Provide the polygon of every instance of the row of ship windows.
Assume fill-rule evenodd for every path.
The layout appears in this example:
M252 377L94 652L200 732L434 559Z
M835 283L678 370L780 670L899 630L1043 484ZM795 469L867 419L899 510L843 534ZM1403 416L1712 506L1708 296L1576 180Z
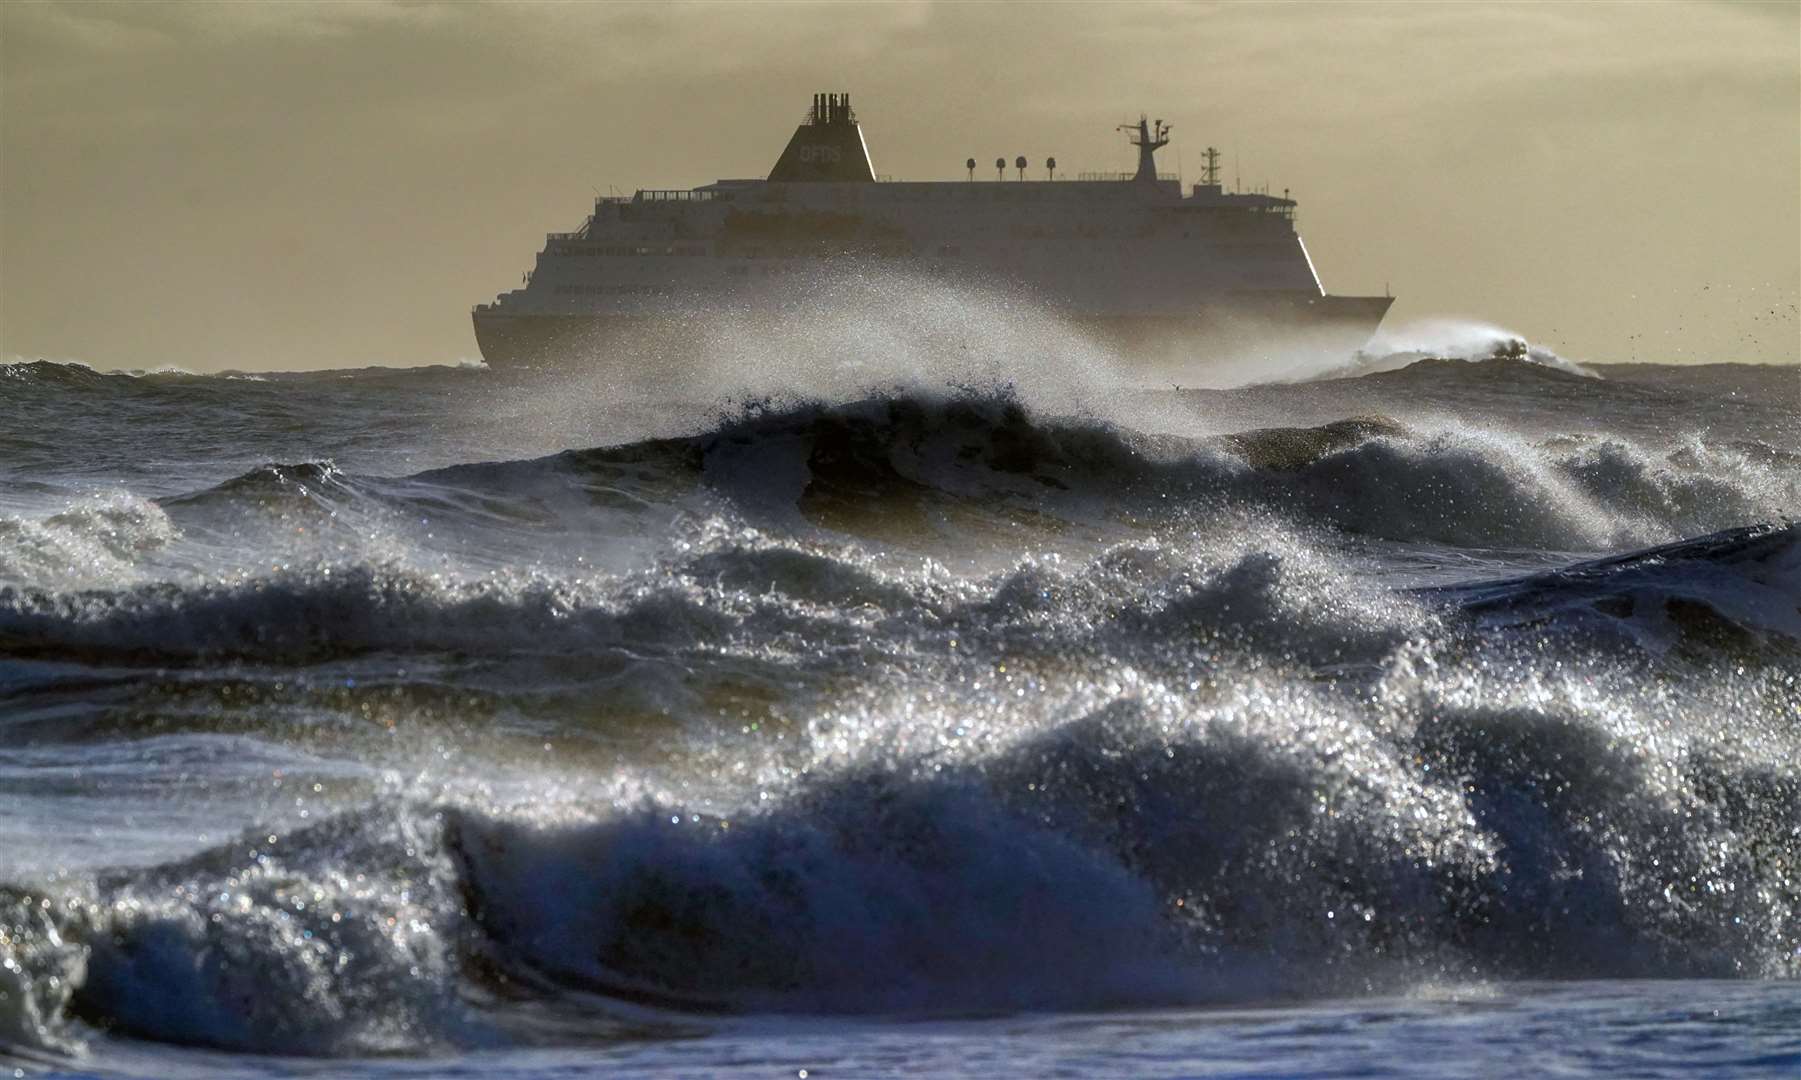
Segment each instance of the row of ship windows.
M570 256L704 256L708 253L704 246L640 246L562 246L548 249L548 254Z
M672 256L704 257L709 254L705 246L637 246L552 247L546 253L553 256ZM1287 247L1287 237L1273 237L1250 241L1237 240L1217 241L1210 245L1222 256L1244 256ZM773 251L760 248L749 248L742 252L742 257L753 258L777 257L783 258L805 255L828 257L841 253L833 251L801 252L782 249ZM935 254L945 257L962 256L961 245L947 245L939 246ZM1017 237L1043 238L1045 234L1040 230L1025 231L1017 228L1011 231ZM1084 238L1103 235L1098 232L1081 234ZM1183 232L1183 238L1192 238L1188 232Z
M673 295L677 290L668 285L630 284L566 284L558 284L553 290L556 295L573 296L585 295L592 296L664 296ZM803 267L791 264L760 267L754 272L761 276L793 274L805 272ZM682 287L689 292L717 292L716 287L703 282L688 282ZM942 264L927 264L919 269L934 275L946 274L951 269ZM731 277L749 277L753 272L750 267L733 267L728 272ZM1262 275L1272 281L1278 280L1268 275Z
M670 296L676 293L676 289L665 285L612 284L560 284L553 289L554 294L562 296ZM758 272L761 276L795 274L803 272L800 266L762 266ZM719 291L718 287L704 282L688 282L682 288L688 292L709 293ZM939 275L948 272L945 266L938 264L924 267L924 272ZM731 269L730 274L735 277L749 276L751 271L749 267Z
M651 255L704 256L708 254L704 247L656 247L639 246L633 247L581 248L551 248L546 253L553 256L614 256ZM799 252L785 250L767 251L761 248L749 248L741 254L747 258L790 258L800 254L823 258L843 254L835 251ZM960 245L941 245L937 251L938 256L959 257L962 253Z
M670 295L674 290L667 285L633 284L598 284L564 283L554 287L553 292L558 295ZM802 266L793 264L763 265L754 272L762 276L778 274L792 274L806 272ZM728 267L728 274L733 277L743 277L752 275L753 269L747 266ZM924 269L934 273L943 273L947 268L941 265L930 265ZM688 287L702 291L710 291L705 283L689 283Z
M774 275L808 273L812 272L812 267L791 260L782 262L762 264L754 268L746 265L738 265L727 267L726 272L729 277L748 277L753 275L768 276ZM933 273L943 273L947 268L942 264L927 264L920 269Z
M857 255L884 254L867 252L770 252L754 249L744 253L744 261L733 259L723 267L725 274L736 277L800 271L804 260L826 259L841 255ZM1222 261L1255 261L1273 254L1271 245L1243 244L1218 244L1215 253ZM560 285L556 291L574 293L629 293L646 291L649 287L628 285ZM986 263L1000 260L1012 263L1031 257L1030 253L1014 250L995 250L987 253ZM959 245L941 245L935 254L940 257L960 257L963 253ZM1122 255L1118 252L1098 253L1090 254L1091 259L1105 254ZM909 253L910 257L917 258L923 253Z
M641 296L672 295L676 290L667 284L596 284L564 283L553 287L552 292L557 295L570 296ZM792 275L811 272L807 267L794 264L763 265L755 270L749 267L735 267L727 269L729 278L746 278L752 276ZM943 275L951 272L952 268L940 263L929 263L917 267L915 271L932 275ZM717 288L704 281L690 281L682 284L682 288L689 291L710 292Z
M621 284L600 285L562 284L554 288L557 295L664 295L672 291L665 287L651 285Z

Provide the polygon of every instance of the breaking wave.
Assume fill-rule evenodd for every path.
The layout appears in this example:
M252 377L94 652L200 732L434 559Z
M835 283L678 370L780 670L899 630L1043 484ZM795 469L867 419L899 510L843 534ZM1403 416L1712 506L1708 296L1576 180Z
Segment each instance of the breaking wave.
M0 515L0 587L9 582L55 581L66 587L115 582L133 577L142 557L169 545L179 534L167 515L157 504L120 491L106 495L73 500L65 508L46 515Z
M395 480L347 476L328 463L265 466L203 491L154 503L128 496L82 501L42 518L0 518L0 640L11 654L42 657L237 658L302 664L378 651L690 649L696 641L842 642L866 633L877 617L951 621L956 603L925 577L882 568L856 545L896 545L922 554L1015 546L1021 531L1082 553L1126 542L1148 552L1170 544L1164 563L1230 551L1228 580L1246 589L1309 564L1307 537L1339 533L1373 542L1554 553L1620 550L1801 516L1801 475L1774 447L1689 442L1659 453L1617 439L1567 438L1533 444L1514 437L1419 431L1380 417L1295 429L1263 429L1203 440L1134 434L1096 420L1042 420L1005 396L899 396L839 405L753 408L703 434L505 463L458 466ZM132 581L131 567L148 553L174 563L181 543L260 536L243 571ZM686 555L663 554L623 576L570 562L564 546L666 531L674 518ZM1331 589L1303 602L1240 625L1305 625L1307 612L1331 610ZM534 533L547 537L539 565L518 565L520 544ZM1064 621L1073 593L1045 584ZM1025 597L1042 583L1014 583L1001 591ZM1157 609L1134 595L1130 618ZM805 605L772 601L786 587ZM1260 543L1221 544L1232 533ZM797 541L770 541L799 527Z
M30 1055L77 1054L100 1033L223 1050L306 1056L394 1054L620 1038L744 1012L922 1014L1255 1002L1401 990L1446 979L1801 977L1801 606L1801 458L1775 436L1524 434L1360 408L1311 425L1159 435L1119 424L1119 400L1084 415L1051 416L1003 390L910 390L834 402L758 401L669 435L443 468L340 468L337 447L280 445L142 495L13 485L0 524L0 725L7 755L60 755L74 772L0 764L69 788L118 746L128 769L164 768L199 815L230 761L269 779L330 727L342 789L290 800L295 783L219 819L266 822L224 843L171 830L153 853L0 873L0 1049ZM1372 386L1609 386L1551 366L1504 358L1425 362L1358 380ZM12 365L8 379L111 380L60 365Z
M1038 558L978 580L953 580L926 565L916 573L884 570L858 549L771 540L754 529L737 529L698 541L687 555L622 578L562 579L523 572L461 581L398 566L328 565L221 583L60 592L0 587L0 646L11 656L96 663L242 660L304 666L376 653L623 656L746 655L831 661L844 652L880 665L896 650L978 632L1039 649L1088 648L1105 635L1110 652L1139 641L1148 651L1168 650L1169 635L1226 637L1261 654L1318 665L1374 656L1425 625L1425 617L1299 541L1267 534L1253 550L1242 541L1125 544L1071 567ZM1736 635L1801 638L1793 598L1800 589L1796 525L1752 528L1536 578L1436 591L1482 613L1532 611L1532 619L1568 621L1566 608L1619 616L1634 627L1658 610L1692 622L1712 611Z
M748 505L794 505L816 523L842 524L853 534L876 518L925 517L949 501L1071 518L1174 517L1208 507L1275 512L1298 520L1394 540L1569 551L1598 550L1648 544L1801 513L1801 471L1774 464L1767 447L1694 443L1659 452L1614 439L1575 439L1536 444L1502 435L1412 429L1382 417L1310 428L1252 431L1213 440L1141 435L1098 420L1041 418L1004 394L942 397L906 393L838 406L800 405L753 410L701 436L565 455L550 462L557 468L610 466L652 458L698 471L710 486ZM438 473L440 479L482 481L480 465Z
M1476 321L1440 318L1420 320L1381 332L1348 364L1318 376L1324 378L1344 378L1395 371L1424 362L1456 362L1484 364L1488 375L1507 367L1522 377L1530 377L1536 368L1591 379L1600 377L1592 368L1564 357L1547 348L1532 345L1521 335L1492 324Z
M1144 435L1097 419L1042 418L1004 393L946 396L909 392L838 405L758 405L722 420L705 434L566 453L529 461L457 466L379 484L344 475L328 464L266 467L174 504L321 498L343 490L412 506L475 499L492 511L511 498L523 513L540 511L554 496L581 495L587 504L630 511L702 488L747 512L798 513L813 524L855 535L927 536L968 518L1012 514L1079 522L1177 522L1220 510L1273 513L1293 522L1397 541L1553 551L1599 551L1651 544L1801 514L1801 473L1788 452L1751 440L1723 443L1693 439L1659 450L1615 438L1575 436L1534 442L1515 436L1417 428L1381 416L1305 428L1252 430L1210 439Z
M186 861L100 874L83 885L0 888L1 1037L23 1046L68 1049L94 1028L169 1042L255 1052L319 1055L418 1052L547 1037L515 1014L521 1003L554 1002L582 1020L553 1038L600 1038L647 1006L664 1016L743 1011L928 1013L1238 1001L1384 990L1445 978L1798 976L1801 918L1793 725L1720 731L1713 718L1770 690L1728 684L1675 702L1601 669L1523 672L1500 665L1448 666L1404 649L1359 695L1246 673L1196 684L1119 669L1035 690L1050 701L1026 714L966 695L928 751L903 750L924 718L872 702L815 721L799 767L736 795L696 799L658 788L622 791L611 803L506 808L466 797L389 800L288 832L255 831Z
M1449 587L1435 591L1490 624L1517 628L1555 626L1566 632L1584 632L1620 638L1655 654L1682 647L1708 652L1710 647L1725 647L1741 653L1773 648L1801 661L1801 628L1801 522L1782 526L1755 526L1521 578Z

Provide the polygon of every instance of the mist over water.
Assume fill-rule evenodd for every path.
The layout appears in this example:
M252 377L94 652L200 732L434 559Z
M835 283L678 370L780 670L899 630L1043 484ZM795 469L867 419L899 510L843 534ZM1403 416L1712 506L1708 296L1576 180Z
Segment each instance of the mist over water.
M115 374L47 361L0 366L0 604L0 1060L27 1069L265 1074L292 1056L351 1059L346 1069L428 1074L448 1054L505 1076L607 1068L702 1074L894 1069L1188 1073L1227 1060L1293 1073L1419 1069L1406 1046L1448 1039L1478 1076L1508 1053L1578 1053L1578 1031L1656 1029L1659 1049L1609 1041L1586 1066L1776 1075L1801 1059L1801 684L1801 376L1792 369L1585 366L1476 323L1402 328L1363 355L1222 372L1221 389L1148 391L1120 375L1120 361L1021 300L860 279L817 283L791 309L740 321L699 352L644 358L670 377L649 390L607 377L455 367L266 375ZM1722 1035L1670 1011L1699 1000L1739 1025Z

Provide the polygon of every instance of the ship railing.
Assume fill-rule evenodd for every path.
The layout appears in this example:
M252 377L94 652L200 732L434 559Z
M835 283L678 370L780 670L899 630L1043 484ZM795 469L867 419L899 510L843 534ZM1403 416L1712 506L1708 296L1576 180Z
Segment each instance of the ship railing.
M1077 180L1091 182L1102 181L1111 182L1136 180L1136 173L1130 172L1082 172L1077 175ZM1180 181L1180 174L1174 173L1158 172L1157 179L1161 181Z

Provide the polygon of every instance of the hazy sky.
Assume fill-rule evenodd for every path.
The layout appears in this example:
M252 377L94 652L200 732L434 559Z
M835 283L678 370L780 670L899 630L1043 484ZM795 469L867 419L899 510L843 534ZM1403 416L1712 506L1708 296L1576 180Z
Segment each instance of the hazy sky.
M1224 149L1227 175L1295 194L1301 231L1329 292L1397 294L1388 323L1455 315L1501 324L1579 360L1799 360L1801 342L1801 3L1422 4L481 4L229 3L35 4L14 1L0 5L0 356L75 358L103 366L261 369L450 361L476 355L467 309L516 284L548 231L576 227L598 190L683 186L767 172L816 91L851 91L878 171L899 178L961 178L963 159L1056 155L1064 172L1131 168L1134 154L1112 127L1143 109L1175 125L1162 165L1194 177L1206 144Z

